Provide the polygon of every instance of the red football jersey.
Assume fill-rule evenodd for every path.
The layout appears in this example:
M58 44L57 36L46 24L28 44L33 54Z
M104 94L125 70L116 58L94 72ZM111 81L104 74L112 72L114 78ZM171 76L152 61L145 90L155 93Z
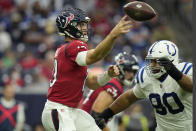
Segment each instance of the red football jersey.
M87 97L83 100L81 108L82 109L89 113L90 113L92 106L97 97L100 92L105 90L106 91L115 99L119 97L123 92L123 88L119 81L116 79L114 78L110 80L105 86L101 87L96 90L90 90L90 91L87 95Z
M76 58L78 53L82 51L87 51L88 49L87 44L79 40L75 40L70 43L64 44L57 49L55 54L54 67L53 76L53 80L50 81L50 88L49 88L47 96L48 100L59 103L71 107L77 107L83 95L83 87L85 83L85 80L87 76L87 66L79 66L75 61Z

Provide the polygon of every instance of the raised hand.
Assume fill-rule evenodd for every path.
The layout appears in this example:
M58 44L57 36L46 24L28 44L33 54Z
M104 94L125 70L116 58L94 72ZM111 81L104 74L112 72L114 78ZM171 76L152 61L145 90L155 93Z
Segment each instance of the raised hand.
M108 68L108 75L111 77L115 77L119 75L119 70L117 66L115 65L110 65Z
M106 123L103 117L101 117L100 113L96 112L92 110L91 112L91 116L94 118L96 123L100 129L101 129L105 128L106 124Z
M125 15L113 29L111 32L113 36L114 34L114 37L117 37L122 34L130 32L130 30L132 27L132 22L129 18L129 20L125 20L129 17L126 15Z
M167 58L161 58L157 60L157 61L160 66L163 66L168 74L177 81L181 79L183 75L182 72L179 71L172 62L173 61L171 61Z
M164 67L167 72L171 70L174 65L168 58L161 58L157 60L157 61L159 65Z

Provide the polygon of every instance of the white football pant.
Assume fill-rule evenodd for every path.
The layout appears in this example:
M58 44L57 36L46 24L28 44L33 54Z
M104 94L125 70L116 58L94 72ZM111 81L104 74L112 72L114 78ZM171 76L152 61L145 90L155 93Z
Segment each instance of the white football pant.
M47 100L44 109L42 113L42 121L44 128L48 131L101 131L97 125L96 125L95 121L91 115L84 111L80 109L76 108L71 108L64 105Z

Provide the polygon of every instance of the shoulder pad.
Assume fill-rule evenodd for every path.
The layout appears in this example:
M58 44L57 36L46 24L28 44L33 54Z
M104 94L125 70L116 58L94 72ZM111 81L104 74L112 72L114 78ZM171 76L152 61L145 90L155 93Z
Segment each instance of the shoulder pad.
M144 82L144 78L145 70L146 67L143 67L137 72L136 77L136 83L143 83Z
M193 66L192 63L188 62L182 62L184 63L179 63L177 66L177 67L182 73L187 74L188 74L189 71L192 67Z

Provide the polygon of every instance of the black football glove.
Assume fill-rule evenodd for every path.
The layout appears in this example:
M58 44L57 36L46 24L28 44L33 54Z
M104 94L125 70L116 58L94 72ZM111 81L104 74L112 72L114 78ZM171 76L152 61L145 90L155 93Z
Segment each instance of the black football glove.
M91 116L94 118L97 125L97 126L101 129L105 128L106 124L106 120L105 122L104 118L103 118L99 115L101 114L92 110L91 112Z
M106 124L110 118L114 115L114 112L109 108L105 109L102 113L98 113L92 110L91 114L95 120L96 123L100 129L101 129L105 128Z
M179 71L171 61L167 58L161 58L157 60L158 64L161 66L163 66L166 71L171 77L177 81L181 79L183 75L182 72Z

